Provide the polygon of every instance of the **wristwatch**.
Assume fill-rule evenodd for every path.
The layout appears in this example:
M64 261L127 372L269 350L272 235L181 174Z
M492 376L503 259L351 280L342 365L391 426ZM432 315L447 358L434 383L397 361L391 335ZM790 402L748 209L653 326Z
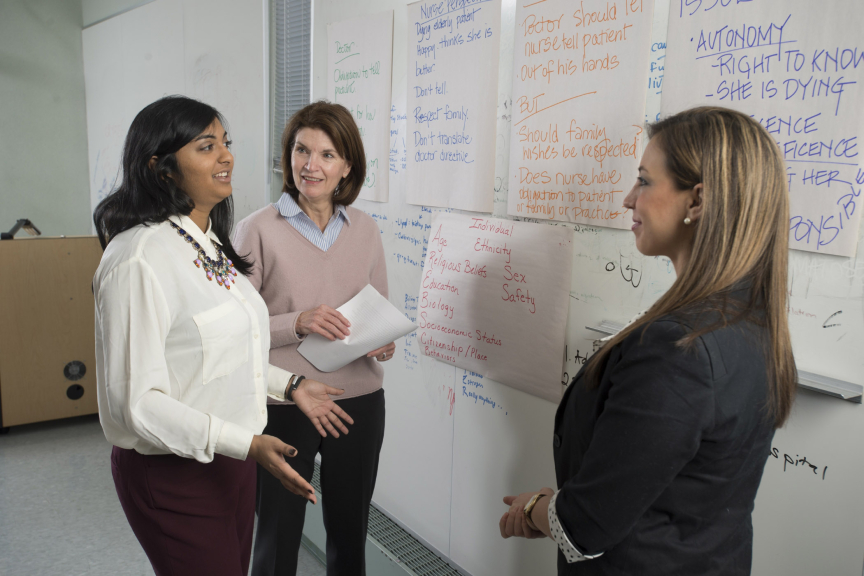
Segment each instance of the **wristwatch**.
M539 499L548 495L541 493L536 493L529 501L525 506L523 510L523 515L526 520L528 524L533 530L537 530L536 526L531 519L531 514Z

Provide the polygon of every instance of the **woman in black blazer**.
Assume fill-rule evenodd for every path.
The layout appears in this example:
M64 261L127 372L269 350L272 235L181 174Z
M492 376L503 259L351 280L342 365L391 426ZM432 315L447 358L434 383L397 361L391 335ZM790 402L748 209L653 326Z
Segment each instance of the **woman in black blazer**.
M500 520L501 536L552 537L559 546L558 573L588 575L750 574L753 535L751 513L774 431L786 421L794 398L796 374L786 316L789 206L784 163L775 141L754 119L732 110L706 107L685 111L648 127L651 139L644 152L637 181L623 204L633 211L635 243L642 254L670 257L678 276L673 286L647 311L603 346L576 376L563 397L556 416L553 444L558 492L549 488L503 499L511 507Z

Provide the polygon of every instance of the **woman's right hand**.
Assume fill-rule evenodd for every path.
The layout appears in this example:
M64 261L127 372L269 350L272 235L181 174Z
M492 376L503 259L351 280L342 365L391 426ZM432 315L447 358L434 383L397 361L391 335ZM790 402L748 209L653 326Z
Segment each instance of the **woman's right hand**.
M291 492L307 499L313 503L317 503L317 498L313 487L285 461L284 456L295 457L298 451L275 437L268 435L255 435L250 446L248 455L258 462L261 466L272 474L281 482L283 486Z
M296 330L298 334L305 334L316 333L321 335L329 340L344 339L349 333L350 322L338 311L326 305L323 304L315 308L301 313L296 323Z

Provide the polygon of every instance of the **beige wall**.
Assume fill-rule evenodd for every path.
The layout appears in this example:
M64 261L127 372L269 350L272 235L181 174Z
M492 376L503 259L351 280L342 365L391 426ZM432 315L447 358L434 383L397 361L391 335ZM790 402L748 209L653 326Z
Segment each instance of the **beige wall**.
M80 2L65 0L3 0L0 4L0 159L3 165L0 187L0 230L7 231L18 218L29 218L45 235L63 235L90 234L90 218L87 141L81 32L82 26L82 7Z

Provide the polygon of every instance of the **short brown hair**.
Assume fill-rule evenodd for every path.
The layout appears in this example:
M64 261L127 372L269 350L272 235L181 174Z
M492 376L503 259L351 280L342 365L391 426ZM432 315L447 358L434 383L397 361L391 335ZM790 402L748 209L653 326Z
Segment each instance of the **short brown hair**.
M295 113L288 122L283 133L281 166L283 173L283 192L288 192L296 202L299 195L293 177L291 165L291 154L298 132L305 128L319 129L326 133L335 146L337 152L351 167L349 174L339 182L339 193L333 200L334 204L349 205L357 198L365 181L366 169L366 158L361 136L352 114L344 106L322 100L308 105Z

